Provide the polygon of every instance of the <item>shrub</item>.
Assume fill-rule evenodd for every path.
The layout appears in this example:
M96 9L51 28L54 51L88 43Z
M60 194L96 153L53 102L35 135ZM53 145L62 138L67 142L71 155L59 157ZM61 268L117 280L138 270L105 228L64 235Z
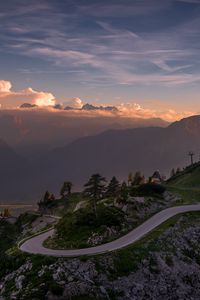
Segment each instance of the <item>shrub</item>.
M132 194L134 194L134 196L159 196L163 194L165 192L166 188L162 185L154 183L146 183L148 184L143 184L133 190L132 189Z

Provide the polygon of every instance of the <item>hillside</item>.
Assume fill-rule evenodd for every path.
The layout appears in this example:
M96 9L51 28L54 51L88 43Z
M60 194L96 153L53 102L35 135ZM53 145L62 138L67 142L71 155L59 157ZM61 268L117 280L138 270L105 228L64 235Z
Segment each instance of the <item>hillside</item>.
M90 257L71 258L71 259L47 257L36 255L30 255L18 251L15 245L18 232L18 240L24 230L32 227L34 222L41 223L41 217L38 216L38 222L36 216L27 218L27 215L21 216L15 225L8 225L0 222L0 237L5 238L5 230L12 234L8 243L4 244L4 256L0 263L1 268L0 277L0 296L4 299L12 299L14 296L16 300L31 299L46 299L50 300L54 299L93 300L98 299L102 300L107 299L123 300L136 299L141 300L146 299L198 299L198 291L200 287L199 244L200 232L199 211L177 216L167 221L153 231L135 244L121 250L96 256Z
M197 155L200 148L200 116L196 116L175 123L166 128L153 127L119 130L110 130L95 136L82 138L64 147L58 148L46 155L40 165L40 170L43 178L47 179L46 184L52 186L58 186L58 182L64 177L69 178L79 187L83 184L90 174L97 172L103 173L106 177L110 177L115 173L120 179L127 178L127 174L131 171L141 170L146 176L150 176L157 168L162 173L168 176L173 167L186 166L189 162L188 151L192 149Z
M188 151L193 150L196 154L195 160L198 155L200 147L200 116L194 116L174 123L166 128L157 127L153 127L113 130L108 130L100 134L81 138L67 145L50 151L46 151L44 155L34 159L30 155L30 163L25 168L22 162L20 171L16 177L9 183L3 177L1 183L6 193L1 192L1 199L7 198L6 189L16 192L10 194L10 200L33 201L38 201L45 190L50 189L54 192L59 189L64 179L72 181L76 188L80 189L92 173L100 173L109 179L114 173L121 180L127 179L127 176L130 171L134 172L138 170L144 173L146 177L150 176L156 170L160 170L161 174L168 176L172 168L182 167L189 164ZM9 159L4 160L9 164Z
M7 144L4 140L0 139L0 167L1 165L0 172L0 176L2 176L1 180L2 179L11 174L17 174L19 170L26 166L26 159L25 159L20 155L14 151L14 149Z
M98 134L109 129L120 129L142 127L155 126L166 127L169 123L161 119L157 118L148 119L119 117L114 115L112 116L105 116L89 114L78 114L74 112L39 110L21 110L0 110L0 138L3 139L16 150L27 157L35 157L52 149L60 146L64 146L82 137Z
M200 190L200 163L197 163L192 166L190 166L186 168L182 171L174 176L168 180L168 184L171 186L182 189L187 189Z
M197 299L197 292L200 287L199 266L199 260L200 254L198 245L200 236L200 215L199 211L176 215L163 223L138 241L126 247L99 255L91 256L83 256L76 258L63 258L28 254L19 250L17 243L23 239L42 232L47 229L55 228L55 234L43 243L45 247L56 249L65 249L89 247L102 244L119 238L148 219L157 212L164 209L181 203L182 199L167 191L163 186L153 183L134 185L134 178L132 182L125 190L129 193L124 194L125 189L123 183L119 183L111 193L110 185L102 186L97 203L97 216L94 215L92 194L78 193L71 193L58 199L45 198L39 206L40 210L31 214L31 212L21 215L15 224L9 224L4 220L0 220L0 237L5 241L0 248L0 253L3 258L0 262L0 297L19 300L28 299L48 300L57 299L89 300L104 299L116 300L145 299ZM61 218L49 216L49 214L59 214ZM156 283L157 289L153 288ZM9 232L9 237L5 234Z
M185 168L167 180L166 185L167 189L177 195L177 197L181 198L181 203L188 204L197 202L200 197L200 164L199 162Z
M3 201L20 198L20 194L18 198L17 191L24 188L25 181L21 180L21 179L26 173L27 177L30 169L29 166L29 162L25 158L20 155L11 147L7 144L4 140L0 139L0 180L0 186L1 194L0 198L2 202ZM27 183L27 178L26 181Z

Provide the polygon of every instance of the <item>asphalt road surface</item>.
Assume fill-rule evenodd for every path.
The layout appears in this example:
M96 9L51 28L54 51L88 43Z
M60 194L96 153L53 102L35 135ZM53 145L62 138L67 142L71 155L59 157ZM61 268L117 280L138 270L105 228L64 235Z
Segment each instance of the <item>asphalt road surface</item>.
M56 250L43 247L43 242L49 237L53 235L54 231L53 229L50 230L37 236L33 237L21 244L20 250L26 252L33 254L38 254L50 256L61 257L75 257L85 255L92 255L104 253L109 252L120 249L134 243L140 239L159 225L168 219L180 213L195 211L200 211L200 204L190 205L178 206L165 209L159 212L150 218L142 224L127 234L118 239L108 243L93 247L81 249L65 250Z

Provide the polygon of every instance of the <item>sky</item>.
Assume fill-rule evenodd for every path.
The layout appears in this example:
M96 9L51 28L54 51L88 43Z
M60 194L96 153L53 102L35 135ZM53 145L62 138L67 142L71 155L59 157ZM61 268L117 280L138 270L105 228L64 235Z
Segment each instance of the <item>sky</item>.
M139 111L142 116L159 116L169 120L174 120L200 112L200 0L62 0L28 0L9 0L0 2L0 102L2 107L16 107L25 102L35 103L41 106L59 103L73 103L77 108L77 104L88 103L96 105L115 105L130 116Z

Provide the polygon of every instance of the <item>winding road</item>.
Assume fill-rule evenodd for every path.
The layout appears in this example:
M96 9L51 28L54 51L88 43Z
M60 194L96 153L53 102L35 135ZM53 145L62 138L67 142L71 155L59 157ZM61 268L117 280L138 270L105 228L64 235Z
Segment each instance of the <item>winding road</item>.
M43 242L49 237L53 235L55 229L52 229L44 233L42 233L29 239L22 243L20 247L19 247L21 251L26 252L33 254L38 254L50 256L61 257L74 257L86 255L92 255L104 253L109 252L120 249L134 243L168 219L178 214L187 212L196 211L200 211L200 204L196 204L192 205L188 205L172 207L163 210L155 214L142 224L127 234L120 238L111 242L97 246L88 248L81 249L65 250L56 250L43 247Z

